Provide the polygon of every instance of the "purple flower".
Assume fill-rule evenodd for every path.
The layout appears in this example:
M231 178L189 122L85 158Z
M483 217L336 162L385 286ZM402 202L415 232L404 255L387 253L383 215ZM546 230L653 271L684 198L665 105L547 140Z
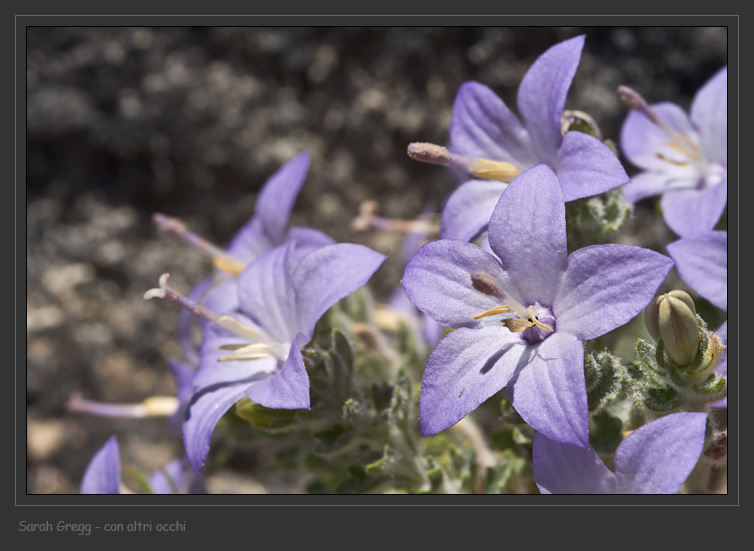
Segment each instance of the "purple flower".
M290 238L297 241L296 254L300 257L317 248L335 243L332 238L314 229L302 227L287 228L291 210L306 176L310 162L309 153L303 152L285 164L269 178L259 193L256 203L255 213L234 237L226 250L222 250L189 231L180 221L156 213L155 220L162 229L175 235L210 254L217 269L214 274L201 282L189 293L188 297L216 311L231 311L238 307L236 285L237 277L246 265L266 252L282 244ZM196 319L184 312L179 323L179 332L185 355L192 362L198 361L198 351L192 335L192 325Z
M607 468L592 448L582 448L554 441L539 433L535 436L533 448L533 468L536 482L542 494L676 494L696 464L704 446L706 421L706 413L683 413L671 414L646 424L629 434L619 445L615 454L615 474Z
M668 252L674 260L680 277L693 290L719 308L727 311L727 231L711 231L688 237L684 237L667 245Z
M115 436L111 436L105 444L95 455L90 462L85 472L81 486L80 494L118 494L121 476L120 467L120 458L118 445Z
M521 121L513 114L499 97L487 87L476 82L467 82L461 86L454 102L450 131L451 165L462 167L478 178L462 184L449 198L442 214L441 237L471 241L486 229L499 197L514 177L538 163L546 163L557 175L562 185L565 200L569 201L598 194L626 183L630 180L618 159L608 147L592 136L577 131L561 132L561 122L567 93L578 66L584 41L584 35L569 39L550 48L537 59L522 79L518 92L517 103Z
M517 177L501 197L490 220L489 245L495 256L474 245L458 240L439 240L423 246L405 268L403 283L408 297L418 308L445 326L455 329L437 345L426 364L420 398L420 422L423 435L434 434L451 426L505 386L516 409L533 428L558 441L588 447L588 413L581 341L595 338L626 323L642 311L672 268L672 260L651 250L614 244L587 247L567 255L564 194L557 177L546 165L535 166Z
M190 301L167 286L166 276L161 277L161 288L147 292L145 298L159 297L175 302L212 322L205 327L198 370L193 378L194 392L188 407L183 429L185 446L192 467L198 473L208 453L210 438L216 424L229 408L244 396L265 407L288 409L310 408L309 382L301 352L302 347L310 341L317 321L336 302L364 285L384 260L384 256L360 245L338 244L321 247L301 257L294 240L269 251L247 266L238 278L238 310L229 315L219 315Z
M727 67L724 67L698 91L692 103L690 117L677 105L667 102L650 106L634 91L625 87L618 89L625 101L633 108L624 122L620 137L622 151L630 161L645 171L635 175L624 189L626 198L633 202L652 195L662 194L661 206L665 220L672 230L680 236L687 236L711 230L720 218L727 201Z

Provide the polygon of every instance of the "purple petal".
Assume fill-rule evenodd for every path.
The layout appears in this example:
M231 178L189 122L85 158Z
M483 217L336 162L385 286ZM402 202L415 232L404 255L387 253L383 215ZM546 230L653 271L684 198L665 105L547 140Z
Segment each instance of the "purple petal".
M155 494L171 494L180 493L184 486L184 460L174 460L162 469L156 471L150 476L149 481L151 487Z
M697 93L691 105L691 118L698 128L700 145L705 157L709 161L717 161L727 163L727 65L710 79Z
M616 477L618 484L618 492L629 494L672 494L677 492L696 464L703 448L706 423L706 414L684 412L671 414L646 424L627 436L618 447L615 455Z
M681 237L695 235L709 231L716 225L724 210L727 202L727 178L723 178L722 182L705 190L689 189L668 192L663 196L661 204L665 221L672 230Z
M560 443L548 438L541 433L537 433L534 438L533 449L533 469L536 482L541 494L610 494L615 493L616 485L615 475L609 470L591 447L585 448Z
M725 348L720 356L718 365L716 368L717 373L727 377L727 348ZM725 345L727 346L728 343L727 338L727 320L715 332ZM711 404L711 408L718 409L727 408L727 397L720 401Z
M176 396L179 402L179 408L172 416L168 418L168 426L176 432L180 432L180 427L184 417L185 409L193 391L193 382L196 371L180 361L170 360L169 364L176 388Z
M518 91L518 110L531 137L535 148L539 154L539 160L555 166L557 153L562 141L561 120L567 94L578 66L585 36L581 35L555 45L542 54L530 68L523 78Z
M476 270L482 270L494 277L499 285L515 298L520 294L496 259L476 246L462 241L452 240L440 240L427 243L418 251L407 265L403 277L403 287L411 302L422 311L444 326L453 328L464 327L476 327L480 323L472 317L500 305L500 300L476 290L472 285L471 273Z
M273 240L266 232L260 216L254 215L247 222L235 235L227 249L229 254L245 263L250 262L276 246L280 244Z
M238 278L238 296L242 311L257 323L264 333L280 343L287 343L292 341L297 332L298 313L296 309L296 297L291 277L292 265L291 254L295 245L292 241L287 243L264 254L245 268Z
M285 237L286 229L291 210L309 169L310 159L308 152L302 152L284 165L268 179L259 194L255 208L256 215L262 222L265 232L276 245L281 244Z
M501 260L503 267L523 294L515 297L525 305L533 304L538 301L549 306L555 297L558 282L567 265L567 249L564 199L560 181L546 165L540 164L526 171L513 180L501 197L490 221L489 242L492 249Z
M94 456L90 462L83 476L80 494L119 494L119 488L121 476L119 448L117 443L116 436L111 436L105 444Z
M512 334L501 325L497 324L474 329L462 328L452 332L442 339L429 357L423 376L420 398L420 422L422 434L426 436L442 431L455 424L506 385L513 374L519 359L525 348L519 334Z
M488 228L490 219L501 195L508 185L500 182L487 180L472 180L466 182L457 188L449 197L443 209L441 219L441 232L440 237L444 239L459 239L465 241L472 241Z
M296 267L291 279L292 284L296 292L296 308L299 331L305 335L307 340L311 339L317 321L335 303L365 285L387 257L362 245L350 244L336 244L320 248L312 252L302 259Z
M450 147L453 152L473 158L482 158L513 163L523 169L530 167L538 161L533 154L530 137L517 118L497 95L486 86L475 82L466 82L460 88L456 96L452 112L450 131Z
M282 367L275 375L253 384L247 389L246 394L248 398L261 405L269 408L288 409L310 409L309 380L299 347L305 344L307 340L302 334L292 343L289 355Z
M707 233L690 237L685 237L667 245L667 249L670 255L674 259L680 277L689 287L721 309L727 310L727 231L712 231Z
M539 345L529 347L520 361L526 362L509 383L508 390L513 406L523 419L537 431L556 441L585 448L589 447L588 434L588 408L583 363L583 344L574 337L557 331Z
M565 201L570 201L599 194L629 182L629 178L619 160L608 147L595 138L582 132L570 131L565 134L562 144L558 152L557 176L561 183Z
M630 111L626 118L621 129L620 141L621 149L628 160L633 164L644 169L675 174L686 177L698 171L693 166L681 167L669 163L660 159L657 154L661 153L669 158L678 158L678 153L669 147L670 137L659 127L651 121L642 113L635 111ZM698 136L687 114L677 105L668 102L664 102L651 106L656 114L668 127L684 135L693 140Z
M187 410L187 416L183 426L183 438L187 456L194 472L198 475L209 452L211 435L217 423L230 408L243 397L252 380L242 380L232 383L228 382L205 386L194 394Z
M570 255L566 272L553 307L559 332L566 332L582 340L593 339L628 322L645 308L674 265L670 258L650 250L626 245L608 244L591 246L580 249Z
M292 253L292 265L296 266L300 260L314 250L329 245L335 244L335 240L320 231L311 228L303 227L292 227L288 233L288 239L296 243L295 249Z
M653 195L658 195L671 190L676 186L679 188L691 188L697 184L699 176L695 171L690 177L679 180L675 174L664 172L645 171L637 174L631 177L631 181L623 187L624 196L627 201L634 203L640 200Z

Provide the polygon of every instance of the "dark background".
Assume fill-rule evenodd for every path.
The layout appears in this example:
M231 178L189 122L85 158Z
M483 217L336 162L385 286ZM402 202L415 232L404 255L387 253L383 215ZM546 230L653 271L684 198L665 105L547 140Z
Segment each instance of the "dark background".
M626 111L615 92L619 83L634 87L651 102L674 101L687 110L696 90L727 62L727 28L528 28L524 27L384 28L155 28L98 28L36 27L27 29L27 493L77 493L86 464L112 433L118 436L123 460L149 472L180 456L181 444L160 419L104 419L66 412L65 405L72 393L104 402L137 402L150 395L174 393L166 359L181 356L176 336L177 311L168 305L141 298L163 272L170 272L172 285L185 293L212 269L207 257L160 234L150 221L155 210L181 218L195 231L223 247L253 211L257 191L278 167L305 148L312 154L312 166L294 209L292 223L316 228L343 242L360 242L391 255L370 284L377 298L385 298L401 278L400 235L352 232L348 227L362 200L378 199L384 216L414 218L429 203L439 204L455 184L447 170L411 161L404 152L412 141L446 142L454 94L465 80L477 80L493 88L514 110L518 83L532 62L554 43L582 33L588 38L565 108L587 111L597 120L605 137L617 140ZM298 492L302 486L258 468L253 460L246 466L232 463L207 481L212 492ZM639 205L632 226L618 239L658 249L674 238L648 202Z

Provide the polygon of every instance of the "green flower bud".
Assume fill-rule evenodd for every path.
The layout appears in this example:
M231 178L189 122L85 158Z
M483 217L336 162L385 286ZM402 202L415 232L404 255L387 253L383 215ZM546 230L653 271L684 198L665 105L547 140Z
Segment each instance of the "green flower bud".
M697 352L701 336L697 322L695 306L692 299L685 291L674 290L657 297L645 308L645 322L650 335L658 342L662 341L667 355L676 365L683 366L689 364L694 358Z

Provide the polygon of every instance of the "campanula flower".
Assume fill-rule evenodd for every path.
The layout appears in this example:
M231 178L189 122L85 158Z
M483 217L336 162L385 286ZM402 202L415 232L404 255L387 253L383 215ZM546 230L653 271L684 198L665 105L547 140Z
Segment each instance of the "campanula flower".
M543 163L517 176L500 198L490 220L489 245L494 255L462 240L441 240L425 244L406 266L403 282L408 297L417 307L443 325L454 329L439 343L427 361L420 397L420 422L423 435L432 435L453 425L505 386L516 410L533 428L558 441L588 447L588 413L582 341L593 339L624 324L642 311L672 268L671 259L643 248L613 244L587 247L567 255L564 191L554 173Z
M706 413L682 412L668 415L650 422L630 433L619 445L615 454L615 473L610 471L591 447L586 449L554 441L539 433L534 437L533 452L533 467L535 479L541 493L548 494L676 494L696 464L704 446L706 421Z
M644 170L630 179L631 183L624 187L625 197L632 202L654 195L662 194L661 204L664 218L670 228L681 237L710 231L719 220L727 202L727 65L711 78L697 93L692 103L689 117L676 103L664 102L650 106L639 94L627 87L620 87L619 92L626 103L632 108L623 125L620 138L621 149L630 162Z
M198 473L209 450L210 437L216 424L229 408L244 396L267 408L297 409L310 407L309 382L301 350L312 338L316 323L330 306L364 285L385 259L383 255L361 245L337 244L319 248L301 257L295 241L291 241L269 251L248 265L238 277L238 309L223 316L189 300L167 285L167 273L160 279L160 288L146 292L145 298L161 298L176 303L209 322L205 327L198 369L193 379L194 393L188 405L183 431L187 454L194 470Z
M561 124L567 93L577 69L584 42L583 34L557 44L541 55L524 76L518 89L517 104L521 121L491 89L477 82L464 82L457 94L452 111L449 151L442 152L443 148L428 149L429 144L412 144L409 148L409 155L419 160L448 165L461 169L474 178L461 185L449 198L443 210L441 222L441 237L471 241L486 229L499 197L513 179L524 171L540 163L545 163L559 176L566 202L595 195L626 183L630 180L618 159L606 145L586 133L570 131L563 134Z
M304 227L287 227L292 208L308 171L310 160L309 152L303 152L284 165L268 179L259 193L255 208L255 213L233 238L227 249L223 250L188 230L182 222L158 213L154 217L156 223L165 231L173 234L210 255L216 268L215 273L201 282L189 293L188 297L216 311L230 311L238 307L236 287L237 277L248 263L291 238L297 241L296 255L302 256L317 247L333 244L333 239L317 230ZM191 335L194 318L188 313L183 313L179 326L179 332L186 357L193 363L198 359L197 347Z

